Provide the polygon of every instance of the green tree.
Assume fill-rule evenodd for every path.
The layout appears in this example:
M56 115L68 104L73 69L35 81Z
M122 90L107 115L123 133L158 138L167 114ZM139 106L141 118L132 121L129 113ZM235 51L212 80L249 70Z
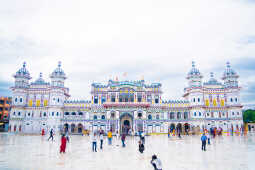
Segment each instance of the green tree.
M255 110L247 109L249 110L244 111L243 116L243 121L246 123L250 122L254 122L255 124Z

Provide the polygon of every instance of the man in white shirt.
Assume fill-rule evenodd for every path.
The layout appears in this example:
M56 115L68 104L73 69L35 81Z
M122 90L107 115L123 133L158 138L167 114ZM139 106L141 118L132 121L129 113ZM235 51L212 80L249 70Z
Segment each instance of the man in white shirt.
M158 159L156 155L153 155L152 157L151 164L153 165L154 169L155 170L162 170L162 164L160 160L161 159Z
M96 132L93 133L95 134L91 136L92 146L92 150L93 152L97 152L97 139Z

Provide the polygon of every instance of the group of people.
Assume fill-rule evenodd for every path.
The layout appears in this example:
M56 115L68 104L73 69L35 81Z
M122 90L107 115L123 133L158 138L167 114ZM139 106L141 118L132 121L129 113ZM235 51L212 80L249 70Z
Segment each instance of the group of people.
M93 152L97 152L97 145L98 139L100 142L100 149L103 149L104 139L105 132L104 131L100 129L98 132L95 132L91 135L92 149ZM68 131L67 131L61 136L60 153L65 153L66 151L66 146L68 141L69 143L69 138ZM140 153L143 153L145 149L145 135L142 131L141 133L139 133L140 138L138 144L138 149ZM152 158L151 163L154 168L154 170L162 170L162 165L160 159L158 159L156 155L153 155ZM113 137L111 129L107 134L108 141L108 145L112 145L112 139ZM126 138L126 134L124 133L122 134L121 135L122 147L124 147L126 146L125 142ZM49 133L49 135L48 142L51 138L52 142L54 139L54 132L52 128ZM116 139L119 140L120 136L120 135L117 130L116 137ZM44 136L45 134L44 128L41 135Z

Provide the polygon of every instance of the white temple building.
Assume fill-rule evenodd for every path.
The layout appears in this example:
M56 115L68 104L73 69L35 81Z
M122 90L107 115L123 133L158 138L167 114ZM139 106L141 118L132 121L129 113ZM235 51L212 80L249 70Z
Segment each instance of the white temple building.
M22 68L18 70L14 76L15 84L11 87L12 93L12 108L10 116L9 131L19 133L40 133L43 128L46 132L53 128L57 133L64 129L70 131L70 133L80 133L84 130L96 131L100 128L106 131L111 130L114 132L119 131L121 133L130 129L136 132L143 131L147 133L167 133L169 129L173 129L177 128L183 131L188 131L195 127L199 127L201 129L213 127L220 127L224 130L240 128L243 124L242 115L242 105L240 101L240 88L238 84L238 75L231 67L228 62L222 77L222 82L216 80L212 72L208 81L203 82L203 76L193 62L192 67L187 76L188 86L184 90L183 100L167 100L162 98L161 83L146 84L144 80L132 81L109 80L107 84L95 83L91 85L91 100L79 100L75 101L69 100L69 90L65 85L66 75L61 67L61 63L59 63L57 68L50 74L50 82L46 82L40 72L39 78L32 83L30 74L26 67L26 63L24 63Z

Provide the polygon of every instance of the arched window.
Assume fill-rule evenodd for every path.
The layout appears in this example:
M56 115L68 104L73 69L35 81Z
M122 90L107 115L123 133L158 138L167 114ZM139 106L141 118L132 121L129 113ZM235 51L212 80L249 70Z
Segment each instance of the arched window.
M65 115L69 115L69 112L65 112Z
M13 113L14 117L16 113L14 111Z
M17 102L17 100L19 99L15 98L15 102Z
M102 119L104 120L105 119L105 115L102 115L101 118Z
M56 115L57 117L59 114L59 112L57 112Z
M112 111L111 116L111 118L114 119L115 117L115 115Z
M186 112L184 112L184 119L188 119L188 113Z
M239 101L237 100L239 99L235 98L235 102Z
M233 102L233 99L231 97L230 101Z
M177 114L177 119L181 119L181 113L179 111Z
M57 100L58 104L60 101L59 97Z
M201 112L199 112L199 116L201 116Z
M30 116L30 113L28 113L28 116Z
M22 98L20 98L20 102L22 103Z
M232 115L235 115L234 111L233 113L232 111Z
M74 112L72 112L72 115L76 115L76 113Z
M196 112L194 112L194 116L196 116Z
M150 115L148 115L148 119L151 120L152 118L152 116Z
M44 115L45 118L46 116L46 112L45 111L43 115Z
M160 118L159 115L156 115L156 119L159 119Z
M142 113L140 111L138 114L138 118L142 118Z
M195 98L193 98L193 102L195 102Z
M94 114L94 120L98 119L97 118L96 114L95 116Z
M79 115L82 116L83 114L83 112L79 112Z
M200 102L200 98L198 98L198 102Z
M54 116L54 112L52 112L52 116Z
M170 119L174 119L175 115L174 117L174 112L171 112L170 115Z

